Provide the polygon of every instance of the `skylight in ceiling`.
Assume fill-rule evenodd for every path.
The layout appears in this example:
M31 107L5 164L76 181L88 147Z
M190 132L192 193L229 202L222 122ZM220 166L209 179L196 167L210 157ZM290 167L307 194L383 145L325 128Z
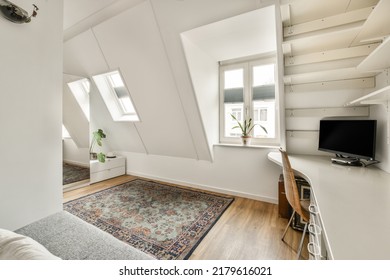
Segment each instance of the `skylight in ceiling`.
M130 96L130 94L127 88L119 71L118 70L106 73L100 75L92 76L106 105L114 121L139 121L139 118Z

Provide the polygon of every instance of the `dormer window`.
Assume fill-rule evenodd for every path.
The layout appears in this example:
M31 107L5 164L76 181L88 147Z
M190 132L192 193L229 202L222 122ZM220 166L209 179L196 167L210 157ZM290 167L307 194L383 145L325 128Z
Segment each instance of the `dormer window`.
M106 105L114 121L139 121L139 118L132 101L128 90L125 84L119 71L118 70L110 72L99 75L93 76L93 78Z

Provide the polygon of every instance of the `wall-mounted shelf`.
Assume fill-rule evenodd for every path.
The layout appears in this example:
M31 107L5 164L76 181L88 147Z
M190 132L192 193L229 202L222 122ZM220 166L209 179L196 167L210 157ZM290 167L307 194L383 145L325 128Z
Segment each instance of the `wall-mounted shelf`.
M390 85L384 87L366 95L360 98L354 100L346 104L346 106L349 106L361 104L371 104L369 105L376 104L387 104L388 101L390 97Z
M386 69L390 67L390 36L384 40L382 44L381 44L369 55L357 66L357 70L365 72L370 71L376 71Z
M386 0L381 0L376 6L365 22L362 29L358 35L355 39L352 45L357 44L364 42L377 40L386 36L390 34L390 19L389 15L390 5L390 1Z
M348 68L345 68L313 72L288 75L284 76L284 83L288 85L291 84L301 84L321 82L332 81L343 80L363 78L375 76L377 73L368 74L370 73L363 73L357 70L356 67L352 67Z

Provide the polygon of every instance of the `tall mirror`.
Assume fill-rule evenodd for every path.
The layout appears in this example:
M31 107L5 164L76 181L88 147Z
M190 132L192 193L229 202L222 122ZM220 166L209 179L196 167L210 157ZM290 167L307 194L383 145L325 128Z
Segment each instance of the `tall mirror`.
M90 107L89 102L90 82L88 78L68 74L64 74L63 81L63 187L65 191L81 187L89 184L90 180L89 155L89 129Z

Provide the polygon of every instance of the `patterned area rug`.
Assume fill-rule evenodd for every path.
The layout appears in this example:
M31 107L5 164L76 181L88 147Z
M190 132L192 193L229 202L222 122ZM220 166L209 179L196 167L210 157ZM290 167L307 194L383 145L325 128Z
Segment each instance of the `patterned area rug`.
M90 169L88 168L70 164L66 163L63 163L63 185L65 185L80 181L86 180L90 178Z
M111 234L115 237L159 259L170 260L187 259L203 238L231 203L233 199L170 186L155 182L138 179L99 192L64 204L64 210L69 212Z

